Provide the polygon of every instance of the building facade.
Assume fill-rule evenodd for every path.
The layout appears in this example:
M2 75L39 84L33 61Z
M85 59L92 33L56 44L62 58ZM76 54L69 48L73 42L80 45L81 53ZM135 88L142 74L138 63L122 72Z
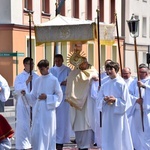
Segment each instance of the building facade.
M150 1L148 0L126 0L125 3L125 18L126 20L130 20L133 13L135 15L136 19L139 19L139 35L136 39L138 55L138 63L147 63L146 55L150 50L150 8ZM136 69L135 56L134 49L135 51L134 44L134 39L129 35L129 31L126 23L124 27L125 29L125 65L131 68L132 72L133 72L133 76L136 76Z
M24 57L29 56L31 53L35 63L42 59L48 59L50 62L50 68L53 64L54 48L54 43L48 43L36 46L36 41L34 29L34 26L47 21L54 18L58 13L64 16L77 18L85 20L90 20L97 21L97 8L101 9L100 10L100 22L108 24L116 22L115 17L115 12L117 15L119 36L119 44L121 56L122 67L125 63L125 54L124 50L125 40L124 42L126 30L122 27L126 27L125 22L125 17L127 17L124 0L117 1L113 0L65 0L64 2L61 0L13 0L9 1L4 0L0 0L0 49L0 61L1 73L7 80L10 86L13 86L14 80L17 74L19 74L23 69L23 64L22 64ZM104 62L107 59L111 59L118 62L120 61L120 57L118 53L118 46L117 35L115 31L116 40L113 45L100 45L100 64L102 69ZM98 46L97 41L89 41L83 44L83 49L88 59L88 61L98 69ZM58 42L58 53L61 53L64 57L65 62L67 65L67 57L69 52L73 50L73 43L69 42ZM29 10L33 11L31 17L29 15ZM39 74L39 73L35 64L35 71ZM132 41L129 37L127 41ZM17 57L14 53L18 53ZM30 24L31 22L31 27L29 30ZM29 34L29 33L31 33L31 38ZM62 7L58 7L62 5ZM62 9L55 9L60 8Z

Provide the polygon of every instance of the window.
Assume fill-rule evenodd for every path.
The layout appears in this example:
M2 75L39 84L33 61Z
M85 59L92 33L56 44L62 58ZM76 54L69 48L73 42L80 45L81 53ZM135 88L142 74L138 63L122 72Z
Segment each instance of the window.
M61 14L61 15L65 16L65 0L58 0L58 5L59 9L57 13Z
M52 67L53 65L54 52L53 47L51 43L45 43L45 60L46 58L49 62L49 67Z
M143 52L143 61L142 62L146 64L147 62L147 53L145 52Z
M75 18L79 18L79 0L72 0L72 6L73 10L72 8L73 12L73 17Z
M35 39L31 39L31 57L30 54L30 39L27 39L27 57L29 57L33 58L34 63L36 64L35 51ZM37 65L33 66L36 67L36 66ZM34 67L34 69L35 69L35 68Z
M86 13L86 19L88 20L92 20L92 0L87 0L87 4Z
M99 4L100 14L100 20L99 18L100 22L104 22L104 0L99 0Z
M32 0L24 0L24 8L26 8L28 10L32 10Z
M50 9L49 4L49 0L42 0L42 12L45 13L49 13L50 12L49 7Z
M117 46L112 46L112 60L115 62L117 62Z
M101 45L101 55L100 59L101 57L101 62L100 63L102 64L100 64L102 68L102 71L104 71L104 65L106 58L106 46L105 45Z
M88 60L89 64L94 65L94 44L90 43L89 45L88 43Z
M63 56L64 60L64 64L67 65L67 61L68 51L67 46L67 42L61 42L61 53Z
M111 1L111 6L110 4L111 8L110 14L111 18L110 17L111 21L110 19L111 23L114 23L115 21L115 0L111 0L110 3Z
M147 35L146 36L147 32L147 19L148 18L144 17L142 19L142 37L146 37Z

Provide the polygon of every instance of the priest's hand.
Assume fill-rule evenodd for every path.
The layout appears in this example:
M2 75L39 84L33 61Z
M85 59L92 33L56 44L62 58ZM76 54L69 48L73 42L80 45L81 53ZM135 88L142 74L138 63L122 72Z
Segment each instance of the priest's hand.
M41 100L46 100L47 96L47 95L43 93L39 95L38 99Z
M0 86L0 91L1 93L2 89Z
M140 98L136 100L136 104L137 103L140 105L144 104L143 103L143 99L141 98Z

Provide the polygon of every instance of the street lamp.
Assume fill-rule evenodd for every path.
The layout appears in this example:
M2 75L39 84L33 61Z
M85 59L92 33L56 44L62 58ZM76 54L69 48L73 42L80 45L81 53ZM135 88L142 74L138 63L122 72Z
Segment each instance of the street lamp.
M139 36L139 19L135 19L135 15L133 13L131 19L127 21L130 33L131 37L135 38Z
M131 19L127 21L129 29L129 31L132 38L133 36L134 40L135 53L136 67L137 71L137 75L138 81L140 80L139 76L138 61L137 46L136 41L136 37L140 36L139 35L139 19L136 19L134 14L133 13ZM140 106L141 112L142 126L144 132L144 128L143 115L143 107L141 103ZM139 98L143 98L141 96L141 91L140 87L138 87L139 93Z

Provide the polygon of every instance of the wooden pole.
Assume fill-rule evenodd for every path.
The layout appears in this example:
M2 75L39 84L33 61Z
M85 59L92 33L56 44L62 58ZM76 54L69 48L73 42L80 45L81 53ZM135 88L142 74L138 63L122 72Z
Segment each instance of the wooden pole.
M29 14L28 12L29 18L29 53L31 59L32 57L32 44L31 31L31 19L33 12L29 10ZM32 75L32 68L31 70L32 66L32 62L30 60L30 75ZM32 81L30 81L30 92L32 89Z
M29 14L28 12L29 18L29 38L30 48L29 46L30 50L29 48L30 52L30 58L32 58L32 45L31 32L31 19L33 12L29 10ZM32 107L30 107L30 114L31 126L32 124ZM31 70L32 66L33 61L32 63L30 59L30 75L32 75L32 68ZM30 82L30 92L32 89L32 79Z
M136 64L137 74L138 82L140 80L139 75L138 62L137 48L136 39L136 37L134 37L134 42L135 50L135 54ZM142 123L142 128L144 132L144 126L143 113L143 106L144 105L140 104L141 115ZM139 98L142 98L141 94L141 90L139 86L138 85L139 94Z
M100 34L99 21L99 16L100 18L99 13L100 13L99 9L95 10L97 11L97 38L98 52L98 60L99 74L99 89L101 85L101 75L100 62L100 36L99 32ZM102 127L102 113L100 110L100 127Z
M121 75L122 77L122 63L121 54L120 45L119 34L118 25L117 14L115 12L115 17L116 25L117 37L118 47L118 51L120 64Z
M55 59L54 61L55 56L57 53L57 49L58 43L56 42L54 42L54 48L53 61L53 66L55 66ZM58 1L56 0L55 7L55 18L58 14Z

